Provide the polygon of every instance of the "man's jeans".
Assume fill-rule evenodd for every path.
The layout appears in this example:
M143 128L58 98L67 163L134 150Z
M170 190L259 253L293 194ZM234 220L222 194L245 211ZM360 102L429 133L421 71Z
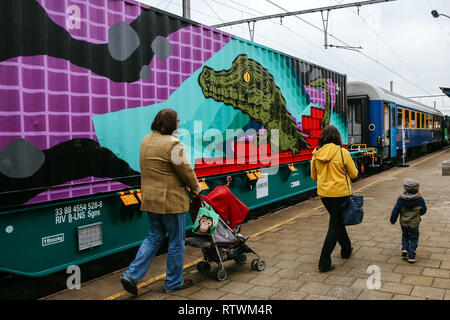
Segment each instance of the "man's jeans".
M419 235L419 227L414 228L401 226L402 232L402 250L404 250L408 251L408 258L413 260L416 256L416 250L418 245Z
M137 285L138 281L144 277L167 234L169 239L166 272L165 288L166 292L170 292L180 288L183 284L183 270L185 247L185 227L186 219L185 214L160 214L148 213L150 225L150 230L148 235L144 240L139 249L135 259L123 274L123 276L129 278L133 284Z

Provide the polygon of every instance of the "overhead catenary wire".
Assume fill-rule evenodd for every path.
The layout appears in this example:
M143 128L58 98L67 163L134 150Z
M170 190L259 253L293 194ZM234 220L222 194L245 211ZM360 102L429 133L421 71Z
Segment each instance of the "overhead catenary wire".
M355 51L372 61L381 66L385 69L389 71L402 79L417 88L424 92L429 93L427 90L425 90L416 84L406 78L402 75L400 74L396 71L380 62L376 59L371 57L368 55L360 51ZM285 12L289 12L290 11L282 7L270 0L264 0L267 2L285 11ZM350 46L350 45L336 37L332 35L330 35L332 38L338 41L346 46ZM315 27L323 32L325 32L323 30L317 27Z
M347 67L340 71L335 69L339 69L334 65L330 65L326 62L320 61L315 61L315 58L311 56L311 53L308 54L309 58L309 61L315 63L328 67L329 69L333 69L342 73L353 75L348 69L352 69L365 76L366 79L370 79L372 83L378 83L378 80L372 77L360 69L356 68L349 64L345 61L338 57L330 53L330 51L325 50L321 47L316 45L295 31L291 29L285 24L281 26L291 33L305 41L311 46L315 47L320 50L334 59L339 61ZM259 37L268 41L272 43L277 44L285 49L289 49L291 52L300 53L300 57L306 54L302 53L295 49L291 48L284 43L280 43L272 39L266 37L258 33L258 37ZM251 14L240 9L230 6L221 2L217 0L210 0L212 1L235 10L243 12L247 14ZM252 8L250 8L233 0L229 0L232 2L243 7L251 10L259 14L264 14ZM278 23L270 20L268 22L276 25L280 25ZM316 28L322 31L322 30L311 24L311 26ZM241 27L242 30L246 30L245 29ZM310 23L308 22L305 20L306 23Z
M205 3L209 8L215 15L220 21L224 22L225 21L221 18L220 17L216 12L209 4L207 0L203 0Z
M381 86L384 85L379 84L377 79L372 77L363 71L354 67L343 60L311 42L304 37L293 30L289 28L284 24L281 26L286 29L293 34L299 37L305 41L311 46L315 47L330 56L347 66L340 71L335 69L339 69L335 65L331 65L324 61L320 61L315 57L309 54L309 61L326 67L337 71L342 73L346 73L350 75L354 75L348 69L352 69L365 76L366 79L370 79L372 83L377 83ZM299 53L301 57L307 54L301 52L296 49L290 47L283 43L278 42L273 39L265 37L264 35L258 34L258 38L259 37L271 43L277 44L278 46L283 48L288 49L292 52ZM253 13L246 12L224 3L216 0L210 0L231 9L242 12L250 15ZM206 17L216 20L217 17L195 9L191 7L191 11L195 12ZM230 1L253 11L260 14L264 13L259 12L254 9L238 3L232 0ZM313 27L322 32L323 30L310 23L305 20L305 22L309 24ZM249 32L245 28L238 26L242 31ZM182 6L176 3L171 4L182 8ZM268 21L273 24L280 25L273 21ZM356 79L360 79L360 76L355 76Z
M364 75L363 79L370 79L369 82L376 83L382 88L384 84L379 83L379 79L376 79L371 76L363 71L355 67L338 57L311 42L301 35L295 31L287 27L286 24L280 25L291 33L299 37L303 40L307 42L310 46L315 47L325 54L342 63L347 67L341 69L337 67L334 64L332 65L325 61L321 61L316 58L309 53L309 55L301 52L296 49L290 47L283 43L278 42L271 38L266 37L262 34L258 34L258 37L265 40L270 43L277 44L278 46L300 55L299 57L307 55L309 56L309 61L337 71L345 74L352 75L357 80L361 79L361 76L357 76L348 70L351 69L357 71L360 75ZM237 8L229 5L217 0L209 0L219 4L231 9L251 15L255 12L260 14L264 14L252 8L250 8L244 5L231 0L230 1L241 6L254 11L250 13ZM215 20L218 18L197 10L191 10L200 14ZM309 24L316 29L322 32L323 30L314 25L309 23L305 20ZM238 28L245 32L249 32L246 28L240 27L238 24ZM268 20L268 22L279 26L279 23L272 21ZM180 6L178 5L174 3L174 5Z
M310 48L309 53L301 52L294 48L291 48L284 43L279 43L272 38L268 38L263 34L256 32L256 36L270 43L277 44L279 47L288 49L290 52L294 52L296 57L300 52L300 57L305 56L309 56L309 61L351 76L357 80L370 79L369 82L376 83L381 87L385 87L385 84L380 84L379 79L375 79L370 75L363 71L355 67L342 59L319 47L295 31L288 27L288 23L283 23L281 26L297 37L308 43ZM423 89L415 83L407 79L401 74L389 66L370 56L360 52L360 54L373 62L416 88L428 93L428 91ZM251 16L256 16L256 14L264 14L246 5L233 0L228 0L238 6L248 9L251 13L241 9L231 6L230 3L225 3L215 0L207 0L224 6L233 10L239 11L241 14L245 13ZM345 66L339 71L339 68L334 64L330 66L330 62L322 61L315 56L311 55L311 46L320 49L322 53L328 55ZM210 9L216 16L213 16L198 10L192 9L192 11L211 19L223 21L214 11ZM323 30L308 21L297 16L294 16L299 20L306 24L323 33ZM287 11L270 0L265 0L269 3L278 7L283 10ZM347 45L345 42L332 35L330 36L342 43ZM243 32L248 32L248 28L238 27ZM406 90L401 84L401 82L397 82L397 86ZM280 27L280 23L268 20L272 23ZM170 2L175 6L182 7L178 4ZM354 70L356 74L351 71L349 70Z
M429 86L430 84L419 75L414 69L409 66L409 64L404 61L402 57L400 57L390 45L375 31L359 13L360 12L356 12L351 8L347 8L348 10L352 12L360 18L363 23L369 27L371 31L375 34L376 38L380 40L409 70L411 72L426 85ZM427 94L432 94L425 90L424 90ZM338 0L334 0L337 2L338 4Z

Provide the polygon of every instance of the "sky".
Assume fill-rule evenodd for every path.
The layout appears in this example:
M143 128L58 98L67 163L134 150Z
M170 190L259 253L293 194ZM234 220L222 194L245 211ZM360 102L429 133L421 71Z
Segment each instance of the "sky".
M375 4L335 10L330 11L328 19L328 44L336 46L348 46L356 48L347 49L332 47L325 48L323 20L320 12L255 22L254 41L268 47L347 75L347 81L362 81L388 89L392 80L394 92L407 97L420 97L414 99L431 107L435 107L446 115L450 115L450 98L443 95L439 87L450 87L450 18L443 16L434 19L430 11L435 10L450 17L450 0L397 0ZM363 0L191 0L191 20L210 26L226 22L278 13L325 7L358 2ZM182 16L182 0L136 0L165 11ZM219 29L243 38L250 40L249 28L247 23Z

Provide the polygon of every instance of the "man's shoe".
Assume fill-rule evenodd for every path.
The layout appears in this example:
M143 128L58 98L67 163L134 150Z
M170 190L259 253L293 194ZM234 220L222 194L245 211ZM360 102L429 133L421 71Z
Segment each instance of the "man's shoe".
M178 289L180 290L185 289L192 286L193 285L193 281L189 279L184 279L183 285Z
M335 269L335 268L334 264L331 264L328 268L320 269L319 268L319 272L323 273L326 272L330 271L334 269Z
M408 252L407 250L403 250L402 253L402 258L405 260L407 260Z
M408 259L408 262L412 264L417 262L417 258L412 258L414 259Z
M351 255L353 250L353 246L352 248L351 246L350 253L346 255L343 255L341 252L341 256L343 259L347 259L350 258Z
M180 290L185 289L192 286L193 285L193 281L189 279L184 279L183 285L179 288L168 291L166 290L167 294L168 293Z
M138 295L138 293L137 286L132 283L131 279L130 279L127 277L121 277L121 282L123 286L124 290L125 290L130 293L136 296Z

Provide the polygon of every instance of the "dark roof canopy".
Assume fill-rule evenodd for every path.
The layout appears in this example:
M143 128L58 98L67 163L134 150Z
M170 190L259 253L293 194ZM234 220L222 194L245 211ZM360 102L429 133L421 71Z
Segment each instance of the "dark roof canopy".
M440 87L440 88L444 94L446 94L449 98L450 96L450 88L448 88Z

